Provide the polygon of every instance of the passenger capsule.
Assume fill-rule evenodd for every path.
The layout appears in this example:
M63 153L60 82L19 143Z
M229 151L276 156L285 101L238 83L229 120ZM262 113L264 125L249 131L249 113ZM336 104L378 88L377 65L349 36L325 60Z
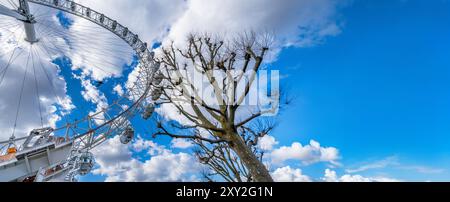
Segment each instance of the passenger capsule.
M134 35L132 42L132 45L136 44L139 38L138 35Z
M141 50L139 51L144 52L147 50L147 43L143 43L141 47Z
M156 86L160 84L161 84L162 80L163 80L164 76L161 72L160 72L156 73L156 74L153 79L152 84Z
M157 62L153 63L153 64L152 68L156 70L158 70L160 68L161 64L162 63Z
M79 174L83 176L87 174L91 171L93 167L95 162L93 154L89 152L83 152L79 158L78 162L79 170Z
M7 154L13 154L17 153L17 151L16 147L11 147L7 149Z
M134 131L131 127L127 127L123 133L122 134L120 138L121 143L124 144L128 144L134 137Z
M113 21L111 28L114 32L115 31L117 27L117 23L118 25L117 21Z
M71 2L71 9L74 13L76 10L76 3L75 2Z
M144 120L147 120L151 117L155 110L155 105L153 104L149 104L145 109L145 111L144 111L142 116Z
M148 55L148 59L147 57L148 61L153 61L153 60L155 56L155 54L152 50Z
M90 8L86 8L86 13L84 14L88 17L91 17L91 9Z
M159 100L162 94L162 89L160 88L155 88L152 92L152 100L155 101Z
M129 31L128 28L124 28L122 35L124 37L126 37L127 36Z

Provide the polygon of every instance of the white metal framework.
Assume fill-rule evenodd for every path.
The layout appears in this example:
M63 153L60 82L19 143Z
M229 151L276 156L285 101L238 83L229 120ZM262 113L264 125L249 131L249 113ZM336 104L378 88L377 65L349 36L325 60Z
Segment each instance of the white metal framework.
M136 79L132 86L118 99L102 110L78 120L73 121L59 128L44 128L32 130L27 137L16 138L13 134L9 140L0 140L0 177L0 181L50 181L63 178L67 181L75 180L74 176L78 174L83 175L89 172L93 164L93 157L89 151L115 135L122 135L122 143L128 143L135 134L128 119L139 113L143 113L146 119L154 112L154 105L152 100L156 100L154 93L155 88L153 78L160 65L153 62L154 54L140 38L126 27L105 15L90 8L68 0L18 0L18 9L14 10L0 4L0 15L8 16L23 22L23 27L25 34L25 40L31 44L37 43L41 40L37 37L35 25L38 21L31 13L28 3L48 7L83 18L115 34L133 49L140 63ZM102 114L104 118L99 119L98 114ZM58 136L54 134L64 134L64 136Z

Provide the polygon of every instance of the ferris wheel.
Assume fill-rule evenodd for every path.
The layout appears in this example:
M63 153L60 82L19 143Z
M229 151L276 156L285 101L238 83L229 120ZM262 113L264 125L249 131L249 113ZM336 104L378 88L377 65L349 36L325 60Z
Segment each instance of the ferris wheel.
M103 14L73 1L65 0L0 0L0 94L0 100L4 99L15 104L8 106L0 106L0 128L10 126L11 131L0 131L0 181L74 181L76 175L84 175L90 172L94 164L94 157L90 151L110 138L119 135L123 145L128 143L134 138L134 130L129 119L140 113L145 120L151 117L155 109L155 101L159 99L162 92L159 86L162 80L158 71L160 65L153 60L154 54L142 40L125 26ZM67 105L64 89L61 93L61 78L63 74L72 78L76 78L90 86L100 87L115 80L123 79L122 71L104 67L116 67L120 62L128 64L127 60L119 56L132 57L136 64L127 66L129 74L125 89L110 99L97 100L87 92L82 94L98 105L95 110L85 109L83 105L71 107L76 114L72 115L63 108ZM54 112L60 115L57 123L50 124L48 120L52 118L44 112L50 103ZM64 58L73 59L71 68L64 68ZM81 21L74 30L71 26L71 18ZM31 119L38 123L39 127L28 123ZM56 103L51 103L48 97L56 98ZM17 89L12 92L12 85ZM5 111L14 112L9 114Z

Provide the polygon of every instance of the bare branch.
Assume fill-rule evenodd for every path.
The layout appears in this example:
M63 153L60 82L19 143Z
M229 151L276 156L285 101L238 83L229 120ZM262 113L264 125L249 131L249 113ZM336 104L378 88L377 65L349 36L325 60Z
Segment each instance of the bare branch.
M225 140L219 139L214 140L212 139L205 138L199 135L195 135L191 136L187 135L178 135L171 133L164 127L159 122L158 127L161 131L159 131L153 134L153 138L155 138L158 136L163 135L168 136L172 138L180 139L184 139L199 140L207 142L212 144L216 144L226 142Z

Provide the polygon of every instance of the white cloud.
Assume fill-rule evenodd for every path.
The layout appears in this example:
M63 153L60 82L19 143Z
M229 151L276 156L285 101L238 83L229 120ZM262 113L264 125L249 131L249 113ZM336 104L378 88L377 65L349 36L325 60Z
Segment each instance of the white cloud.
M355 168L348 169L344 170L349 174L362 172L370 170L379 169L389 168L398 170L409 171L426 174L437 174L441 173L445 171L445 169L428 167L429 166L417 165L405 165L404 163L400 162L399 158L396 156L390 156L383 159L376 161L367 163Z
M337 175L335 171L326 168L325 172L324 177L321 179L326 182L396 182L401 181L396 179L385 177L364 177L360 175L351 175L347 174L340 177L338 176Z
M273 136L267 135L261 138L260 139L258 143L258 147L263 150L269 151L273 149L273 147L279 143Z
M310 46L321 42L325 37L336 35L340 33L339 23L337 21L336 13L339 6L346 2L341 0L282 0L278 1L264 0L249 0L245 1L235 0L222 1L218 0L191 0L187 2L187 10L177 20L172 26L168 38L175 40L183 40L187 33L192 32L207 32L215 34L225 34L232 35L247 30L253 30L257 32L267 31L271 32L275 32L279 46Z
M97 104L101 106L101 107L105 107L108 106L107 101L107 99L104 94L99 91L97 87L92 84L90 80L83 75L79 77L77 76L73 76L76 78L80 80L82 85L82 86L84 89L85 90L81 91L81 94L86 101L89 101L95 104Z
M288 160L300 160L303 164L308 165L320 162L327 162L333 165L339 165L338 161L339 157L339 152L337 148L331 147L322 147L317 141L311 140L309 145L303 146L300 142L295 142L290 146L283 146L279 148L275 149L269 154L269 158L271 159L272 163L279 164L284 162Z
M140 36L144 40L150 43L156 40L161 40L167 33L171 26L186 10L186 1L182 0L177 1L155 0L135 0L131 1L127 0L99 0L95 1L87 0L78 0L77 2L90 7L95 10L99 11L121 23Z
M434 168L426 166L416 165L412 165L414 166L398 166L399 169L406 170L414 171L419 173L428 174L438 174L442 173L446 171L445 169L438 168Z
M184 149L190 148L194 146L192 142L188 140L184 139L172 139L171 143L171 147L173 148Z
M165 148L165 147L154 142L149 140L146 140L140 137L138 137L133 143L131 148L132 148L133 151L138 152L143 152L143 151L147 152L147 154L152 156L157 155L159 155L165 153L169 153L170 151Z
M398 160L396 156L392 156L381 160L377 161L364 165L361 166L357 168L351 169L346 169L346 172L349 173L355 173L365 171L372 169L374 169L385 168L386 166L393 165L398 165Z
M94 121L98 124L102 124L106 119L104 110L108 108L109 106L108 101L106 97L97 87L93 85L91 81L87 76L83 74L79 76L73 74L73 77L80 80L82 88L84 89L81 91L82 98L89 102L90 102L96 106L96 110L89 112L89 116L94 116Z
M303 175L301 170L299 169L294 169L289 166L284 167L280 168L277 169L273 172L271 174L275 182L310 182L312 181L309 176Z
M124 181L128 182L145 181L154 181L158 182L173 181L198 181L198 175L201 170L201 165L197 163L194 157L186 153L172 153L171 151L163 149L158 145L151 141L141 140L131 146L121 144L118 136L117 136L107 141L104 145L97 148L93 151L96 158L96 162L100 166L94 170L92 174L102 175L106 175L106 181ZM135 148L144 151L156 150L159 151L154 153L149 159L142 161L133 158L131 148Z
M61 35L68 41L66 45L68 47L57 47L60 49L71 59L73 65L72 69L75 70L79 69L82 70L83 74L94 80L102 81L108 78L118 78L122 76L123 66L132 62L133 50L124 42L116 36L107 30L103 29L98 26L93 24L89 21L79 18L73 18L73 23L68 30L62 28Z
M117 92L117 95L122 96L124 95L124 91L121 85L119 84L117 85L113 88L113 89L116 94Z
M182 115L176 107L172 104L163 104L158 108L154 111L156 112L165 119L168 120L173 120L183 125L193 125L193 124L189 119ZM186 109L184 110L188 110L190 108L186 107L185 106Z
M340 7L346 4L349 0L282 0L278 1L264 0L249 0L245 1L233 0L224 1L216 0L193 0L170 2L162 0L137 0L133 1L123 0L93 1L83 0L76 1L117 20L136 32L147 42L152 42L165 39L184 40L186 35L191 32L209 32L215 34L227 34L232 35L247 30L275 32L281 46L309 46L319 43L328 36L335 36L341 32L339 18L337 12Z

